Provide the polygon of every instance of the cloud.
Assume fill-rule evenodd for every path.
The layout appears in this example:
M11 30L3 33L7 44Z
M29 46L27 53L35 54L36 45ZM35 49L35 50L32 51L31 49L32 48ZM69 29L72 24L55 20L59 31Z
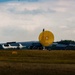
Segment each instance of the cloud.
M5 3L3 4L2 4L0 8L1 10L0 11L1 11L14 14L30 14L35 15L39 14L43 14L47 13L45 14L50 13L55 13L55 11L49 8L50 7L46 8L45 8L44 4L43 6L40 6L37 2L37 4L32 3L34 4L19 3L6 3L8 4Z
M33 40L31 41L38 40L38 37L43 28L44 28L53 32L55 36L55 41L57 40L66 39L70 39L74 40L75 36L74 37L75 31L75 17L74 19L75 15L75 4L74 6L75 1L73 0L23 0L25 1L21 0L19 1L15 0L15 1L13 0L9 1L7 0L8 2L5 1L0 3L0 36L1 40L0 40L1 42L8 41L14 41L12 40L20 41Z
M56 12L50 9L47 10L37 9L30 10L25 8L26 9L22 10L10 9L9 10L10 13L21 14L26 14L24 15L29 14L36 15L40 14L51 13Z
M11 2L27 2L31 3L42 2L50 2L59 1L57 0L0 0L0 3Z
M0 0L0 2L11 2L15 1L22 2L20 1L29 2L36 2L40 0Z

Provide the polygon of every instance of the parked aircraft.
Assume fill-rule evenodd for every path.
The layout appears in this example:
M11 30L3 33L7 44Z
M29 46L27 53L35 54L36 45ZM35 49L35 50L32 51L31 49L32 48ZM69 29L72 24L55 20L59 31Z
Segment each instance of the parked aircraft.
M19 44L18 48L21 49L26 47L27 46L23 46L23 45L19 43Z
M10 48L14 49L18 47L16 46L12 46L9 44L4 44L2 45L3 49L12 49Z
M18 45L13 46L10 44L4 44L2 45L3 49L17 49L17 48L21 49L27 46L23 46L23 45L19 43Z

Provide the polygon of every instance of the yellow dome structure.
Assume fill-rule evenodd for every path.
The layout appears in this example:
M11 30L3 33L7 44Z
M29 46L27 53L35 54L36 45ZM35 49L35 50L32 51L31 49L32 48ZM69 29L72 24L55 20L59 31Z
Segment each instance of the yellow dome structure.
M54 36L52 32L46 30L45 32L43 28L43 32L40 33L39 37L39 41L43 46L47 46L51 45L54 41Z

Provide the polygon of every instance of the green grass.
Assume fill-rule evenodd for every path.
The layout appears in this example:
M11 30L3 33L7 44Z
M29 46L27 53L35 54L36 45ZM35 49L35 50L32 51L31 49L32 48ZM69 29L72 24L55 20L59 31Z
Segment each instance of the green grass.
M49 51L45 50L0 50L0 75L74 75L75 73L75 51L71 50L59 50L61 51L57 50L53 50ZM13 51L16 51L17 53L12 54Z

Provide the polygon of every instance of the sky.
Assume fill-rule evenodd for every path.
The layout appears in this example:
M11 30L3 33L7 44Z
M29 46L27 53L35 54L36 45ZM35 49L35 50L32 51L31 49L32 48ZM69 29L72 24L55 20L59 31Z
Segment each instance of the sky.
M55 40L53 41L68 40L74 40L75 42L75 0L0 0L0 42L8 42L15 41L19 42L22 41L38 41L39 34L42 32L43 28L46 30L47 30L51 31L54 35Z

